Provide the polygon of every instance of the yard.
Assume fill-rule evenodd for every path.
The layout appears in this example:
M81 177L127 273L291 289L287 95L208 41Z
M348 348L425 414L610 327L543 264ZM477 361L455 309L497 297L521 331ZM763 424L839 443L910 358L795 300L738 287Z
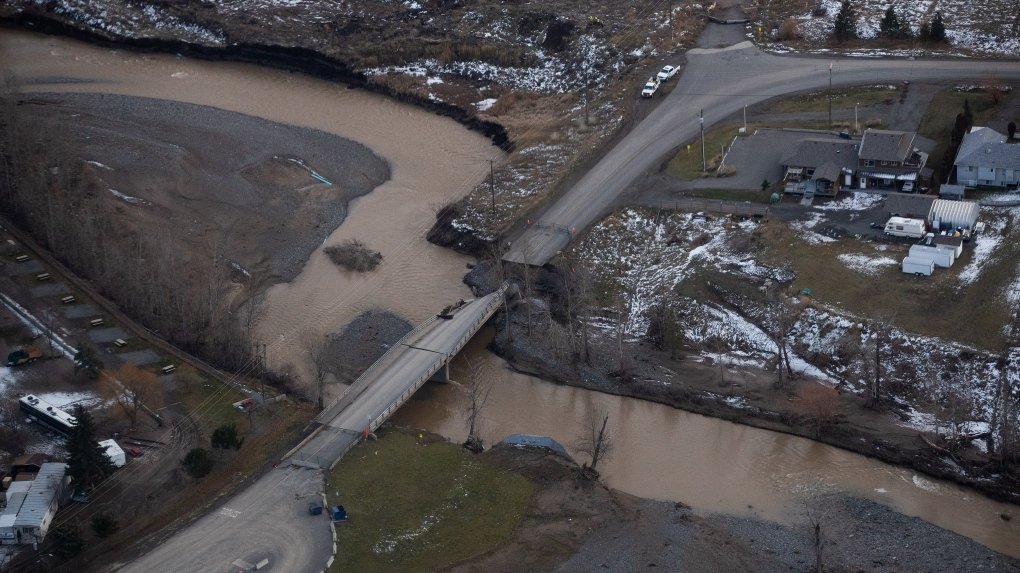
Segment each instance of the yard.
M508 541L531 503L534 485L522 476L491 467L459 446L428 435L391 430L383 432L378 440L361 442L329 475L326 488L331 504L341 503L349 513L349 522L338 525L338 556L329 571L381 572L386 571L436 571L490 552Z
M932 139L936 142L936 147L928 161L927 166L933 168L938 173L952 168L952 160L946 161L945 155L950 143L951 135L957 114L963 113L965 101L972 112L975 127L988 125L1003 107L1008 107L1014 96L1012 92L992 95L983 91L964 91L954 88L950 88L935 95L925 113L917 130L918 135ZM1004 126L990 125L999 132L1005 132Z

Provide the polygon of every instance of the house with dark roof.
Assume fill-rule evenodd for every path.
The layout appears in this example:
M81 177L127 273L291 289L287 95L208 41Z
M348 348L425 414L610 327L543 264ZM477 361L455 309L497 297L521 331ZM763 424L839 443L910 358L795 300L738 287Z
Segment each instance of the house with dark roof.
M912 132L885 130L867 129L864 133L859 147L855 175L859 188L875 188L893 190L901 189L906 182L916 183L928 159L928 154L920 150L916 145L916 134Z
M780 159L784 175L784 189L786 193L797 194L812 193L819 196L836 196L841 188L853 184L852 174L857 163L857 142L841 138L812 137L803 140L791 151Z
M963 138L954 162L957 184L969 187L982 187L1009 188L1020 187L1020 144L1007 142L1007 137L990 128L974 126Z

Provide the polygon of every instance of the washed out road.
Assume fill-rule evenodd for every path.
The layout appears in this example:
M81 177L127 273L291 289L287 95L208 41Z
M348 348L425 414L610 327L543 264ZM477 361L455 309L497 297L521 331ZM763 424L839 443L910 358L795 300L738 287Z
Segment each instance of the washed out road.
M542 213L511 245L503 260L523 264L544 265L567 245L572 237L604 216L618 198L643 174L657 167L674 149L698 135L700 127L699 115L703 109L706 128L749 106L777 96L828 86L830 75L834 86L911 81L982 81L990 76L1005 82L1020 80L1020 61L937 60L795 57L770 55L760 51L748 41L724 48L689 50L687 63L673 91L641 122L572 187Z

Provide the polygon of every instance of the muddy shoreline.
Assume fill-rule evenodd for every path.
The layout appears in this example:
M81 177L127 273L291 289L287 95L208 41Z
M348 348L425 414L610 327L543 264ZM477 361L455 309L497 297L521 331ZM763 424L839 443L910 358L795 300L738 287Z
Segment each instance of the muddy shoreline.
M0 27L22 30L70 38L100 47L131 50L137 52L175 54L202 60L244 63L305 74L324 80L346 84L347 86L386 96L456 121L470 130L481 133L504 151L511 151L514 145L503 126L493 121L480 119L470 111L451 104L397 91L388 86L370 82L366 75L353 69L343 62L306 48L272 45L237 43L222 48L192 43L151 39L113 38L71 26L59 21L35 14L20 13L13 16L0 17Z

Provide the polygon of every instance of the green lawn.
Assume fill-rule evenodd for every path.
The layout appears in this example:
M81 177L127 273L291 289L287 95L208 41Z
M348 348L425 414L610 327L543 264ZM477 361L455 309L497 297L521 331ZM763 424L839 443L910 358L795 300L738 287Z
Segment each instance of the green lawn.
M861 86L834 88L832 92L832 109L853 109L857 103L864 107L887 103L892 103L899 98L899 85L892 88L884 86ZM821 112L828 110L828 90L823 90L779 100L769 105L766 109L767 113Z
M327 489L331 504L342 503L349 513L349 522L338 525L338 551L330 571L384 572L436 571L495 549L507 540L523 516L531 500L534 486L521 476L487 467L475 455L465 452L460 446L445 442L419 443L416 435L394 430L383 433L378 441L367 441L354 448L330 474Z
M692 180L706 176L703 168L701 139L700 137L684 146L668 163L665 170L666 174L682 180ZM740 126L733 124L713 128L705 132L705 159L711 166L713 157L717 157L723 145L730 145L736 135Z
M187 410L200 420L206 429L210 431L222 425L233 423L240 425L243 414L231 405L245 397L233 388L224 386L221 382L207 379L204 375L184 365L178 367L177 376L180 386L179 392L180 398ZM183 378L187 378L187 383L183 382Z

